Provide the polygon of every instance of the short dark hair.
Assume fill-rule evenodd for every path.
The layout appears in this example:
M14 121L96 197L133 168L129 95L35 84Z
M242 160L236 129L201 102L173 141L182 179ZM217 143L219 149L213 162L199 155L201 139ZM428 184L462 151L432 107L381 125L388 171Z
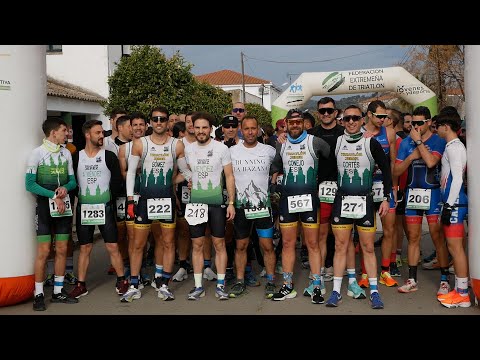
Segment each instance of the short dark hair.
M116 115L121 114L128 114L126 110L123 108L114 108L110 113L110 118L113 119Z
M68 127L66 123L62 118L58 117L48 117L42 124L42 129L46 137L49 137L52 131L58 130L63 124L67 127Z
M334 100L330 97L324 97L319 100L318 99L317 105L317 109L320 104L324 105L328 103L332 103L334 107L336 107L335 100Z
M119 126L125 124L123 123L129 122L130 124L131 118L129 115L123 115L118 118L116 122L116 126L117 132Z
M303 114L304 118L305 121L303 122L308 121L310 121L313 128L315 125L315 121L316 123L315 117L307 111L306 110Z
M135 119L142 119L146 126L147 120L146 122L146 118L144 114L140 112L132 112L130 115L130 122Z
M98 120L87 120L82 126L82 132L84 135L91 130L94 126L98 125L102 126L103 125L102 121Z
M259 124L257 118L254 116L246 116L242 121L242 124L243 124L244 121L247 120L255 120L257 126L258 128ZM242 128L243 125L242 125L241 125Z
M355 105L351 104L353 105L350 105L344 109L344 113L347 111L345 110L352 109L357 109L361 114L363 118L365 116L363 112L359 106Z
M437 127L446 124L448 124L452 130L452 131L456 132L460 130L462 122L457 112L456 114L452 113L442 112L437 115L436 116L436 123Z
M153 112L161 112L166 114L167 117L167 119L170 115L167 108L163 106L159 106L154 108L153 108L150 113L150 119L152 116Z
M172 130L173 134L173 137L178 138L180 134L180 132L185 132L186 130L186 126L185 122L181 121L176 123L175 123Z
M429 109L425 106L420 106L416 108L415 108L412 114L412 116L424 116L425 120L430 120L431 118L431 114Z
M369 111L373 113L374 112L376 112L376 109L379 107L385 109L386 109L386 106L383 101L379 100L375 100L371 102L370 102L367 108L367 112Z
M204 119L208 121L209 122L209 126L211 127L214 125L215 121L215 120L214 116L207 112L203 111L199 111L192 114L192 122L194 126L196 120L200 119Z
M401 116L401 112L395 109L390 108L390 117L392 121L393 127L396 127L399 122L400 124L400 121L403 125L403 117Z

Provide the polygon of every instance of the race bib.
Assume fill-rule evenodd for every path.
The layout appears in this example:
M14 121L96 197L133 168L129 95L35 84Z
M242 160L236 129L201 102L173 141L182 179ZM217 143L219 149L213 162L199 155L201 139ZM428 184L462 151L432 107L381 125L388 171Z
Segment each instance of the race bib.
M340 216L346 218L359 219L363 218L366 214L366 196L342 196L341 212Z
M384 195L383 197L384 192L383 189L384 189L383 182L374 182L372 187L373 195L373 201L376 202L383 202Z
M294 213L312 211L312 199L311 194L305 194L301 195L290 196L287 198L288 204L288 209L289 213Z
M152 198L147 200L147 216L149 220L172 220L172 206L170 198Z
M337 183L333 181L323 181L319 186L319 199L321 202L328 203L333 203L337 190Z
M105 204L81 204L81 225L105 225Z
M188 186L182 186L181 195L181 200L183 204L188 204L190 201L190 189L189 191Z
M185 218L189 225L196 225L204 223L208 221L208 206L207 204L195 203L190 203L186 205L185 216Z
M124 218L126 214L125 209L126 197L118 197L116 200L116 204L117 216L121 218Z
M412 188L408 190L408 196L406 206L407 209L430 210L431 194L431 189Z
M277 176L276 183L278 185L282 185L283 175L284 174L281 174Z
M133 198L135 205L137 205L140 198L140 195L139 194L135 194L134 193Z
M73 214L69 196L66 196L62 199L65 205L65 210L63 214L58 213L58 208L54 200L49 198L49 204L50 216L53 217L59 217L72 216Z
M223 189L223 204L228 205L228 193L227 189Z
M246 209L244 210L246 219L254 219L268 217L270 216L269 208L265 207L260 207L262 208L258 208Z

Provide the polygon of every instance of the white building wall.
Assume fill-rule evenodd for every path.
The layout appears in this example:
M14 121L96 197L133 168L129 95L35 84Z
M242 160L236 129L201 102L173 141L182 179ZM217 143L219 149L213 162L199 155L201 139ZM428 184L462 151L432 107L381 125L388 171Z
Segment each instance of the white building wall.
M262 96L259 90L260 84L250 85L245 84L246 100L247 103L254 103L262 105ZM266 110L271 111L271 106L274 101L281 95L267 84L265 87L265 92L263 95L263 106ZM226 85L220 86L224 91L241 90L242 92L242 84L238 85Z
M109 91L107 81L109 73L108 45L62 45L62 53L47 53L47 75L55 79L69 83L92 91L106 98L109 96ZM122 49L118 45L120 54Z

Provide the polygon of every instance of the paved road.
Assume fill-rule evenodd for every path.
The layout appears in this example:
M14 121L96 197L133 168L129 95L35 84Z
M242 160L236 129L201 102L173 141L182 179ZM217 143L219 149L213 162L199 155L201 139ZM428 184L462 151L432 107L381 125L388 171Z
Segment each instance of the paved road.
M215 282L206 282L206 296L198 301L187 301L186 296L193 286L193 276L180 283L173 283L171 287L176 297L175 301L166 302L158 299L155 289L148 287L142 291L142 298L131 303L121 303L115 291L115 277L105 274L109 264L108 256L102 240L96 241L93 252L87 282L89 294L81 298L78 304L51 304L49 300L51 288L46 288L47 312L33 312L31 301L0 309L0 315L33 315L37 316L52 315L218 315L376 315L480 315L480 309L477 305L469 308L448 309L439 304L436 298L440 275L437 270L424 270L419 266L418 275L419 291L409 294L399 294L396 289L378 285L386 308L382 310L372 310L367 300L354 300L346 295L347 277L344 278L342 292L343 302L337 309L311 303L310 298L302 295L303 287L307 284L308 270L301 269L298 260L294 277L294 283L299 294L296 298L278 302L264 299L263 295L265 279L260 287L248 288L248 294L236 299L225 301L218 301L214 295ZM423 254L429 254L433 246L428 234L425 230L422 240ZM407 266L401 268L403 278L396 278L403 283L408 271ZM327 298L332 290L333 282L326 282ZM277 275L277 283L281 284L281 277ZM75 264L79 251L75 251ZM380 249L376 249L378 258ZM67 286L68 291L72 286Z

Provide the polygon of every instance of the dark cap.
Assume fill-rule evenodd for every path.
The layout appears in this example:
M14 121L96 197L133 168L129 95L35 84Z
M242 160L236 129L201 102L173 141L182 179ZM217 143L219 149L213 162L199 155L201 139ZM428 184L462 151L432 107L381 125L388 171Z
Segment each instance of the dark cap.
M292 109L288 111L285 119L288 120L294 118L299 118L303 119L304 118L303 113L301 110L296 109Z
M222 126L229 126L238 127L239 123L238 118L232 115L227 115L223 118L222 122Z

